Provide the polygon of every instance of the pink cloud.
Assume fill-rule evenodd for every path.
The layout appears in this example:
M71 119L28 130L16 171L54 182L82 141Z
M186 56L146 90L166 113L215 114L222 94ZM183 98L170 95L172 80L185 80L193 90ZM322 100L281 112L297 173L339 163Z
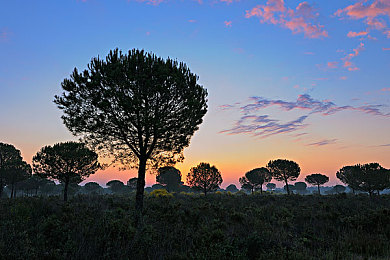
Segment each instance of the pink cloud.
M192 23L196 23L197 21L198 20L190 19L192 20L188 20L188 22Z
M346 76L342 76L341 75L340 80L347 80L347 77Z
M351 38L354 37L366 36L368 33L367 31L358 32L354 32L350 31L347 35L347 37Z
M261 23L268 23L281 26L290 29L294 34L303 32L306 37L310 38L314 38L327 37L328 35L327 31L324 30L322 25L318 24L316 25L311 22L319 16L311 5L306 2L303 2L298 5L295 10L289 8L284 5L284 0L268 0L266 5L258 5L250 10L246 10L246 18L256 17L260 18Z
M151 5L155 5L156 6L162 3L163 2L165 1L163 0L136 0L139 2L146 3Z
M347 67L349 71L355 71L359 70L351 61L352 59L360 54L360 52L364 50L364 44L362 43L360 43L358 47L354 49L353 48L353 52L346 55L342 60L344 63L343 65L346 69Z
M9 39L10 33L6 30L4 29L0 31L0 42L7 41Z
M382 88L381 91L387 92L385 91L390 91L390 87L388 88Z
M338 16L346 15L348 17L352 19L364 19L365 24L374 29L383 30L387 28L387 23L380 17L386 16L390 17L390 0L375 0L371 1L365 0L348 6L343 9L340 9L335 12L335 15Z
M382 48L383 51L390 51L390 48Z
M230 4L234 2L235 1L240 1L238 0L221 0L219 1L227 4Z
M333 69L338 67L338 62L334 61L335 62L328 62L327 64L328 68L332 68Z
M224 21L225 26L228 27L232 27L232 21Z

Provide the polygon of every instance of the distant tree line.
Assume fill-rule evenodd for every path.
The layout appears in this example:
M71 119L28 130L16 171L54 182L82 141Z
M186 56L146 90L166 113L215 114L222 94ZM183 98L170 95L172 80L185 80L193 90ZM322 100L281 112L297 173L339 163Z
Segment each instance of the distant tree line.
M120 194L125 195L137 191L138 178L131 178L125 183L119 180L111 180L106 183L106 189L95 182L89 182L82 186L77 185L103 167L98 161L98 155L87 147L84 143L74 142L65 142L42 148L33 158L33 163L32 167L24 161L19 150L10 144L0 143L0 192L4 196L4 187L9 197L43 195L57 195L62 194L65 202L68 198L68 194ZM296 162L282 159L272 160L264 167L256 168L247 172L239 181L242 190L252 193L258 192L262 195L264 184L267 191L278 192L276 184L271 182L274 179L285 183L283 190L287 193L308 194L307 184L316 187L316 193L321 194L321 187L329 181L329 177L323 174L317 173L307 175L304 182L297 182L290 184L300 176L300 167ZM159 167L156 172L156 184L144 189L148 192L159 189L164 189L170 192L200 192L206 195L211 192L222 191L220 187L223 180L220 172L215 166L203 162L191 168L186 177L186 186L182 180L182 174L178 169L172 166ZM377 163L369 163L342 167L336 174L337 178L347 186L337 185L326 189L325 194L336 194L345 192L348 187L353 193L365 192L372 196L390 188L390 170L384 168ZM233 193L240 191L233 183L226 187L225 191Z

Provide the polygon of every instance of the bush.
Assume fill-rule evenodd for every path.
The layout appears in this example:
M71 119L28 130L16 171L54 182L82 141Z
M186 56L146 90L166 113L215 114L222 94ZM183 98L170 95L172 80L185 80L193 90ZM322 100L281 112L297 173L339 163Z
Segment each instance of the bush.
M163 189L157 189L153 191L149 194L149 196L154 197L173 197L173 194L168 192L167 190Z

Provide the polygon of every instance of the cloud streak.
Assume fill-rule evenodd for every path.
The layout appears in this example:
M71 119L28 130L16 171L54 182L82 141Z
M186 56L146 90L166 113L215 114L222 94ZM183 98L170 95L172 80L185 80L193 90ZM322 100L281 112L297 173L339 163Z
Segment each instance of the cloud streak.
M253 115L248 115L240 118L235 124L233 128L226 130L221 131L220 133L225 133L230 135L241 134L246 133L256 137L265 138L275 135L280 134L293 132L302 129L307 126L304 121L308 116L302 116L295 120L284 123L278 120L274 119L270 119L268 115L257 116Z
M242 114L241 118L237 120L232 128L221 131L220 133L231 134L229 135L244 134L249 134L253 136L264 138L275 135L294 132L302 129L309 125L305 121L314 114L318 114L324 116L329 116L342 111L355 111L375 116L390 117L390 113L386 113L382 111L383 105L375 105L353 106L348 105L342 106L338 106L334 103L328 100L316 100L307 94L299 95L296 101L286 101L278 99L268 99L261 97L251 97L248 104L244 104L224 105L219 108L223 110L238 109ZM292 111L294 110L307 112L306 114L294 120L286 122L282 122L281 120L269 118L269 115L258 115L261 110L271 107L276 107L283 111ZM316 146L327 145L336 142L336 139L331 139L329 140L323 140L319 142L310 144L308 145ZM300 135L297 133L296 137Z
M364 43L361 42L358 47L357 47L350 53L345 56L342 60L344 64L343 66L349 70L350 71L356 71L360 69L354 65L351 61L354 57L358 56L365 48L364 47Z
M369 33L367 31L355 32L350 31L347 35L347 37L351 38L356 37L360 37L365 36Z
M335 144L337 141L337 139L323 139L325 140L321 140L321 141L308 144L306 145L309 146L318 146L316 147L323 146L333 144Z
M295 34L298 33L304 33L305 37L312 38L329 37L327 32L322 25L318 24L314 24L314 22L319 15L309 3L305 2L301 2L295 9L291 9L285 6L284 0L268 0L265 5L258 5L250 10L246 10L246 18L257 17L259 18L261 23L268 23L281 26L290 30Z

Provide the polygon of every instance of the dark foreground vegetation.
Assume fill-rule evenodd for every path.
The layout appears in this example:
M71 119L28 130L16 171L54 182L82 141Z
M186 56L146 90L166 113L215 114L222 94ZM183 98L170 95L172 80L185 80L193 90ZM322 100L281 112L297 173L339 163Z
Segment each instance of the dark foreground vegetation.
M0 200L0 259L163 259L390 259L390 195L375 196L342 194L329 196L271 195L254 195L223 193L210 194L207 196L182 193L170 194L164 190L155 192L146 196L143 221L143 229L138 232L134 222L135 196L89 195L72 197L68 203L62 201L57 197L30 197Z

